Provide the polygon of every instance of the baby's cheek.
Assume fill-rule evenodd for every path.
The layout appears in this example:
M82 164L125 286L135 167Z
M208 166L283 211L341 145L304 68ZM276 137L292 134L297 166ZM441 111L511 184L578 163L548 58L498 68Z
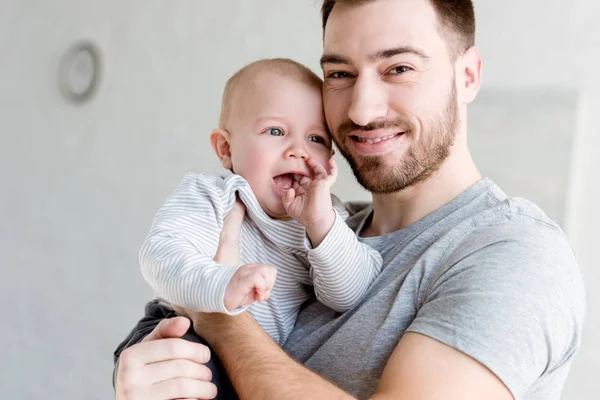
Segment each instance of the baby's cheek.
M332 149L327 148L323 146L323 149L320 149L317 155L314 156L318 163L325 167L325 168L329 173L329 159L333 156L333 152Z

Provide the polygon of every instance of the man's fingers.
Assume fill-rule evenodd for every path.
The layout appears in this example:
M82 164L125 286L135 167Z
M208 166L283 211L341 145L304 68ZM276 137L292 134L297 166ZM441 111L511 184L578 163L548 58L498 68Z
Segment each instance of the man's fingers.
M155 327L153 331L142 340L142 342L146 342L151 341L168 338L179 338L186 333L190 326L190 320L184 317L173 317L175 318L164 319Z
M212 379L212 372L206 365L197 363L186 359L175 359L154 363L147 365L145 373L145 378L148 382L155 383L177 378L187 378L210 382Z
M201 364L208 362L210 358L210 350L205 346L201 344L187 341L179 338L172 338L170 339L155 340L141 343L125 350L121 355L120 360L121 366L126 365L142 365L177 359L186 359Z
M178 398L191 399L214 399L217 394L217 388L213 383L186 378L177 378L157 383L153 385L152 390L153 398L160 399L174 399Z

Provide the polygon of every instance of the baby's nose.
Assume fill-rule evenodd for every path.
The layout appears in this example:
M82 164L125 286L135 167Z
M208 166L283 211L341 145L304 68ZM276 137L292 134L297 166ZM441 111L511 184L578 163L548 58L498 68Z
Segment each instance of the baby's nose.
M284 155L285 158L299 158L304 160L308 159L308 155L305 149L300 146L296 146L292 147L287 150L286 151Z

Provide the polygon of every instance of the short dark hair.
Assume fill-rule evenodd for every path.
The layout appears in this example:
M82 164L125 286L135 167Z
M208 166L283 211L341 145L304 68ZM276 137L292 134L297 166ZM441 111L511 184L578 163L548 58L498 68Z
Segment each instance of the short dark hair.
M462 53L475 44L475 14L472 0L429 0L436 12L439 20L442 37L450 36L449 45L450 54L455 57ZM321 10L322 16L322 28L324 33L327 22L331 12L336 4L360 5L372 2L377 0L324 0Z

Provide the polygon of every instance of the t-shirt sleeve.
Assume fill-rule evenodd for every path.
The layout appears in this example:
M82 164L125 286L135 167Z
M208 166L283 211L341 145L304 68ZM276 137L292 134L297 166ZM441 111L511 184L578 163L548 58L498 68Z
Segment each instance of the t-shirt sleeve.
M491 370L509 389L516 399L520 399L536 379L570 361L580 345L584 311L584 290L580 271L572 250L563 233L555 227L536 221L525 225L513 223L471 230L449 248L419 300L420 305L416 317L407 330L425 335L444 343L472 357Z

